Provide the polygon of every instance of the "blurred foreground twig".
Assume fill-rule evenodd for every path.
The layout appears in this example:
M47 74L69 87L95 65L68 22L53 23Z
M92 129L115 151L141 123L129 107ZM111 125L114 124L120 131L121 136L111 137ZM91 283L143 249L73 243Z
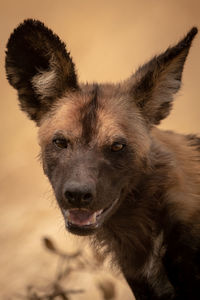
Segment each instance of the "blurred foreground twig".
M98 271L102 266L102 258L96 256L93 260L87 257L86 254L81 251L77 251L73 253L69 254L64 252L57 248L54 242L50 238L44 237L43 239L43 243L46 249L58 256L58 261L56 275L54 280L47 286L39 287L35 287L31 285L27 287L25 295L16 295L18 299L37 300L70 300L70 295L75 294L84 293L84 289L65 289L63 286L62 281L68 279L70 275L73 271L83 270ZM103 281L105 282L97 283L97 287L101 292L104 300L110 300L115 298L115 287L113 282L107 281Z

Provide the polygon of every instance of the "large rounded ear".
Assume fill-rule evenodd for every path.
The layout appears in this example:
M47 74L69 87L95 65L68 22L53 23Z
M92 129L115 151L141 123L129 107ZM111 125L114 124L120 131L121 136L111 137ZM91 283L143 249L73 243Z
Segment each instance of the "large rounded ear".
M197 28L193 27L189 32L176 46L168 48L165 52L160 55L155 57L137 70L137 72L126 81L125 85L131 95L131 97L137 105L148 123L153 124L157 124L168 115L171 109L174 94L180 89L183 69L192 41L197 32Z
M77 78L74 65L69 53L66 49L64 43L51 30L44 26L44 24L39 21L28 19L18 26L11 35L7 43L6 60L6 67L7 77L10 83L18 92L21 109L27 113L30 118L38 123L43 114L49 110L56 99L62 96L65 91L78 89Z

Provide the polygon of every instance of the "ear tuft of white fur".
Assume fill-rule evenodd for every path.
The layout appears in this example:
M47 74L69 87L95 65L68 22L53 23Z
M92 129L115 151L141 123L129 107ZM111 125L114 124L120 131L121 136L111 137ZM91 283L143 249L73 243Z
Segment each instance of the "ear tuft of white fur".
M41 98L42 99L49 97L50 97L56 96L56 90L57 82L58 78L57 77L56 71L54 68L53 70L47 71L42 71L38 73L38 74L34 76L31 82L32 82L32 85L35 91Z

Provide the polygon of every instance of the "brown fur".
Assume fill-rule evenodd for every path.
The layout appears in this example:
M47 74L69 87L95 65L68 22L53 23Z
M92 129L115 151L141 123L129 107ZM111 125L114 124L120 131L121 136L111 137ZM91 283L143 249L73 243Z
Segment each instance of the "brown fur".
M21 106L39 127L39 141L41 148L44 171L51 183L56 197L64 217L67 229L73 233L83 235L91 235L92 244L105 254L111 254L114 262L119 266L138 300L194 300L200 298L200 153L200 139L194 135L186 136L157 129L155 125L168 115L171 109L174 95L180 88L183 68L190 46L197 31L194 27L178 44L152 59L128 79L116 85L108 84L78 84L72 60L63 43L39 21L29 20L19 26L9 38L6 65L9 82L18 90ZM37 47L35 47L35 32L38 38ZM26 64L20 58L21 51ZM30 63L30 54L35 58Z

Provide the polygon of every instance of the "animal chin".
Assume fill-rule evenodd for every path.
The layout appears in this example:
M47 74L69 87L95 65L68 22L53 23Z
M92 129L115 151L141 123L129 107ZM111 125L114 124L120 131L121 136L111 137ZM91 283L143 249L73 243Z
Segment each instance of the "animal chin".
M117 198L109 207L95 211L93 211L89 209L82 208L78 208L62 209L63 213L65 219L66 227L69 231L75 234L82 235L87 235L91 234L103 224L107 216L109 216L112 212L118 202L119 198Z

